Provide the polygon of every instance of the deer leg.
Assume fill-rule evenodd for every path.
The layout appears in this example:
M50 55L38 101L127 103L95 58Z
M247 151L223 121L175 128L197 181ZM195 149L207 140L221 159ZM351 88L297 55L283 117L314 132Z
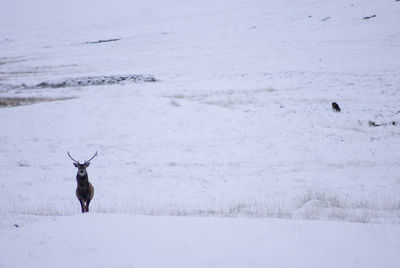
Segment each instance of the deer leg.
M90 199L86 201L86 212L89 212L89 205L91 200Z
M85 211L85 207L84 203L82 199L79 199L80 205L81 205L82 213L86 212Z

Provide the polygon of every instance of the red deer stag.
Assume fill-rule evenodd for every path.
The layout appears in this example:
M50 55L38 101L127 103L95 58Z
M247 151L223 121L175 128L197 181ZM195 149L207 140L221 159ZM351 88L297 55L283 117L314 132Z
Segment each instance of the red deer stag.
M93 157L86 161L82 164L77 161L71 157L71 155L67 151L68 156L74 161L73 165L77 168L78 168L77 176L76 177L77 181L76 196L78 199L80 203L82 211L82 213L89 212L89 205L91 200L92 200L94 193L94 189L92 185L89 181L88 178L88 174L86 170L86 168L90 165L90 161L95 157L97 156L97 150Z

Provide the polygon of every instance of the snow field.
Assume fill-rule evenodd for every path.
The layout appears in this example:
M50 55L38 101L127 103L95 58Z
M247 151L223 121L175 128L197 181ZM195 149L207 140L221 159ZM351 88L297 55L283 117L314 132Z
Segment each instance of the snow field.
M399 146L400 104L400 45L400 4L396 1L302 1L298 0L270 1L187 1L180 0L135 2L122 0L112 1L45 1L2 0L0 12L0 102L8 98L36 98L44 102L0 109L0 267L86 266L90 263L102 267L250 267L281 266L290 267L398 267L400 206ZM95 189L90 215L80 215L79 204L75 197L76 171L67 155L67 151L81 161L98 151L99 155L88 168L89 178ZM89 87L91 77L154 77L156 82L101 82ZM36 85L59 85L60 81L85 81L85 86L51 88ZM343 112L335 113L330 109L333 101L338 102ZM384 126L371 127L370 121Z
M0 259L0 267L52 267L56 262L58 267L85 267L89 266L104 267L157 267L161 266L178 267L262 267L269 266L304 267L379 267L383 264L387 267L397 267L399 262L398 251L400 245L398 240L391 240L390 237L399 236L399 227L392 225L378 225L301 221L294 221L263 219L235 219L176 217L157 217L98 214L91 214L66 217L55 217L35 223L23 228L15 228L3 234L1 243L13 245L9 247L2 247L2 252L9 257Z

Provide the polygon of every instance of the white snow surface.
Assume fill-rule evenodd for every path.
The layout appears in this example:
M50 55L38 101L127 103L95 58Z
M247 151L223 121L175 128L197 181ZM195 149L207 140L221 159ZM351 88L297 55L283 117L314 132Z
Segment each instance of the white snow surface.
M8 98L37 98L50 101L15 107L0 107L0 267L380 267L400 267L400 2L393 0L269 0L203 0L128 1L0 0L0 104ZM89 178L96 191L88 214L80 215L80 207L75 195L76 171L66 151L82 161L99 152L88 168ZM131 76L155 77L156 82L126 81L101 85L103 78ZM59 84L85 80L85 86L37 87L40 83ZM330 105L334 101L340 105L341 113L333 112ZM89 85L93 77L97 84ZM370 126L369 121L382 126Z
M391 240L387 237L400 237L400 231L397 226L385 225L352 224L262 219L212 218L141 216L98 214L87 214L74 216L61 217L40 221L23 228L15 228L2 235L2 243L13 246L2 246L2 263L3 267L164 267L345 267L397 267L399 262L398 250L400 246L400 241L396 239Z

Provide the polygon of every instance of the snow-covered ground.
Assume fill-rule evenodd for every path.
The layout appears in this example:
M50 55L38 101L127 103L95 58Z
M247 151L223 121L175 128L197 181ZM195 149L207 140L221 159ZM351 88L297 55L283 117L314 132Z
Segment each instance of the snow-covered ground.
M384 225L350 224L331 222L294 221L271 219L252 219L176 217L112 215L87 214L83 216L56 217L38 222L22 228L15 228L2 235L2 244L11 246L2 246L1 267L131 267L333 267L398 267L400 241L391 237L400 237L400 230L397 225Z
M233 0L103 1L44 1L0 0L0 103L39 102L31 105L0 108L0 252L0 266L9 267L13 262L18 267L73 266L91 261L103 267L146 267L207 266L224 267L280 266L303 267L399 267L400 192L400 2L393 0L350 1L298 0L245 1ZM90 207L92 215L80 215L80 207L75 195L75 169L66 151L83 161L98 152L87 171L96 193ZM336 114L331 108L332 101L338 102L342 111ZM383 126L370 127L370 121Z

